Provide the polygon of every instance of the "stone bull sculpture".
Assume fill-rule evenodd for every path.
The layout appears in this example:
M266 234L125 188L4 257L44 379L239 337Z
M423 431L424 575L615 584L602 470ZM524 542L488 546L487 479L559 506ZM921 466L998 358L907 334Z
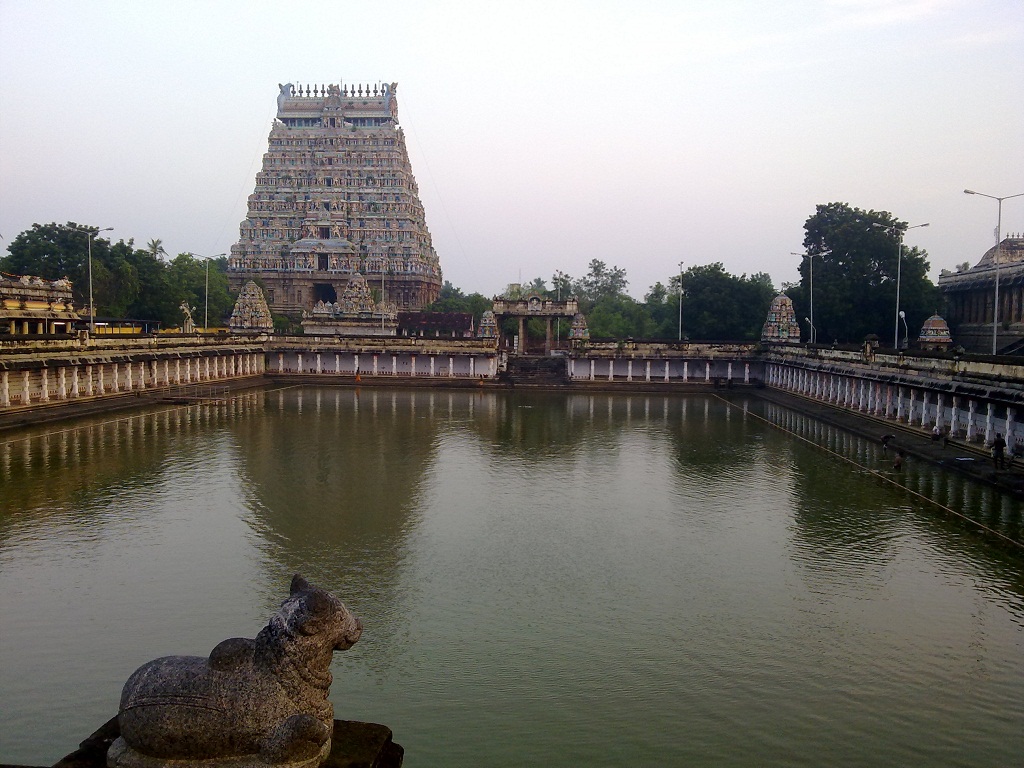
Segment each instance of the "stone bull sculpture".
M170 766L229 766L233 768L316 768L330 753L334 711L328 696L332 678L330 667L333 651L349 649L360 637L363 625L335 596L295 575L289 596L255 639L233 638L219 643L207 657L171 656L148 662L131 675L123 688L118 718L121 736L111 745L106 759L110 768L166 768Z

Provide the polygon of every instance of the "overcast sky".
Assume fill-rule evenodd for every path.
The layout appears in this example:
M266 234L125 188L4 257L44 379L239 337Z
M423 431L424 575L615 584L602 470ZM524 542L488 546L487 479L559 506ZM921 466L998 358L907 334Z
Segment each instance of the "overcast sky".
M0 232L4 246L35 222L69 221L113 228L113 238L162 239L169 253L223 254L236 241L276 108L278 83L398 82L399 116L445 278L467 292L498 293L510 282L550 276L557 270L581 277L593 258L625 269L634 297L689 265L721 262L733 274L768 272L776 284L796 280L805 222L817 204L838 201L932 226L908 232L906 242L929 251L933 277L963 261L975 263L994 241L997 202L963 194L964 187L1000 197L1024 192L1024 3L1019 0L633 0L629 2L304 2L0 0ZM1024 232L1024 197L1003 203L1003 232Z

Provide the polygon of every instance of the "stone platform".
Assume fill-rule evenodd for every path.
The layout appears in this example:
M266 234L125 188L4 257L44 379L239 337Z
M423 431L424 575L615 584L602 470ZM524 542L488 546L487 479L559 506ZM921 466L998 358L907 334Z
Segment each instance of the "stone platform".
M392 741L392 730L383 725L363 722L335 720L332 738L332 751L321 768L401 768L404 756L404 748ZM120 734L117 717L114 717L81 743L79 748L56 763L52 768L106 768L106 753L110 745ZM0 768L31 768L35 767L0 764Z

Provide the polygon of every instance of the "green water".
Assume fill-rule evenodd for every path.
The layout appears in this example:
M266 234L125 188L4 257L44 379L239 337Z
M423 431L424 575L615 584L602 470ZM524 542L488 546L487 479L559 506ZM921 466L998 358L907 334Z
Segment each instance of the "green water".
M365 633L355 648L335 655L333 695L336 717L386 723L406 749L406 766L644 765L729 766L1012 766L1024 756L1024 556L994 545L921 499L770 425L809 435L870 469L886 465L877 446L752 398L556 395L336 389L290 389L246 394L226 405L171 407L0 437L0 762L52 764L116 711L121 684L140 663L163 654L205 654L224 637L256 634L284 596L294 571L332 590L363 618ZM903 479L913 489L1019 539L1022 509L988 489L911 461Z

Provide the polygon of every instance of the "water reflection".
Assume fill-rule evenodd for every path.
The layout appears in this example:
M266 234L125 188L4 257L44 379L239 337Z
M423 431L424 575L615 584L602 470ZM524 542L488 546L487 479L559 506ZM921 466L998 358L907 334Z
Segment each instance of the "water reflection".
M1021 561L930 509L922 500L840 459L876 468L885 461L875 445L754 398L590 395L288 388L249 394L228 404L145 411L116 419L83 421L66 430L40 430L0 442L0 612L5 620L0 653L0 736L7 760L50 764L111 713L120 685L137 662L164 653L206 653L221 638L258 631L297 570L335 591L365 618L361 643L335 660L338 715L389 723L417 765L498 764L748 764L753 753L763 765L873 764L880 753L899 764L1006 764L1022 751L1019 654L1024 598ZM1005 526L1019 525L1019 509L963 478L911 462L902 476L912 490ZM772 424L831 448L827 454Z

